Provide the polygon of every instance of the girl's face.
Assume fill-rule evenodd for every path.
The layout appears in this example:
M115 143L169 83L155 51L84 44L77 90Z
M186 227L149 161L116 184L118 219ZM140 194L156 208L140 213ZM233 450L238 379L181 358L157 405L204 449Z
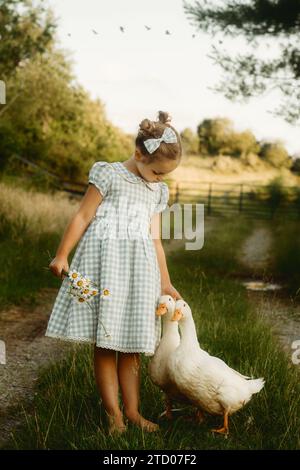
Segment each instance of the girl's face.
M140 174L146 181L151 182L155 182L162 181L164 177L176 169L180 162L180 159L174 160L165 159L160 161L152 162L148 164L143 163L141 159L141 155L138 151L135 155L135 162L138 170Z

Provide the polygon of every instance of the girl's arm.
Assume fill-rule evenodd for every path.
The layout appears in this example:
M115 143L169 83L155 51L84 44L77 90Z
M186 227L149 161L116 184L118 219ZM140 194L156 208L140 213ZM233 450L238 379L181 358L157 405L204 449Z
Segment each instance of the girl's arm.
M161 275L161 295L165 295L170 294L175 300L183 298L182 297L172 284L170 278L167 266L166 258L163 246L161 240L160 236L161 228L161 224L160 213L155 213L151 220L151 232L156 251L157 257Z
M49 267L55 276L62 277L61 273L63 268L66 272L69 270L68 257L73 248L80 239L90 223L95 214L97 208L102 201L103 197L96 187L93 185L89 185L86 192L81 201L80 206L77 211L68 224L64 232L60 243L56 252L56 256L50 263Z

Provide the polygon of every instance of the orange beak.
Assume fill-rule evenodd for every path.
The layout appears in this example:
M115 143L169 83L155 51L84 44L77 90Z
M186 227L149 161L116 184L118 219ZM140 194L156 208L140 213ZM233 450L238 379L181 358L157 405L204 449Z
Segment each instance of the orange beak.
M172 319L171 317L171 321L180 321L182 317L183 316L181 311L180 309L176 309L173 314Z
M157 316L161 316L167 313L167 307L165 303L162 303L161 305L160 303L156 310L156 314Z

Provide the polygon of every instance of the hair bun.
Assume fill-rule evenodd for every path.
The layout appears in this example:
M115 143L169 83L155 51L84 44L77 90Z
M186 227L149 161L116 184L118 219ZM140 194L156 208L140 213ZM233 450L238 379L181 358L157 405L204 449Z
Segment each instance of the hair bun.
M147 119L143 119L139 125L141 131L143 131L143 133L147 135L151 135L153 132L155 128L155 123L152 121L146 118Z
M166 123L171 121L171 117L169 113L167 112L159 111L158 114L158 118L159 122L160 122L164 124L166 124Z

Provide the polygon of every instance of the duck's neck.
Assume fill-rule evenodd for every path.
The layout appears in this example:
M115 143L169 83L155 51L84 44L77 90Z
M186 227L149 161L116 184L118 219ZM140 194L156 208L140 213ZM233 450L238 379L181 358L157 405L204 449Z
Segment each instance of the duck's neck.
M196 345L197 346L199 346L198 337L197 339L197 334L194 322L192 318L186 318L186 319L180 322L179 321L179 326L181 334L181 344L179 344L185 348L192 348Z
M163 336L165 337L169 337L174 336L178 334L178 323L175 321L171 321L167 319L164 319L163 326Z

